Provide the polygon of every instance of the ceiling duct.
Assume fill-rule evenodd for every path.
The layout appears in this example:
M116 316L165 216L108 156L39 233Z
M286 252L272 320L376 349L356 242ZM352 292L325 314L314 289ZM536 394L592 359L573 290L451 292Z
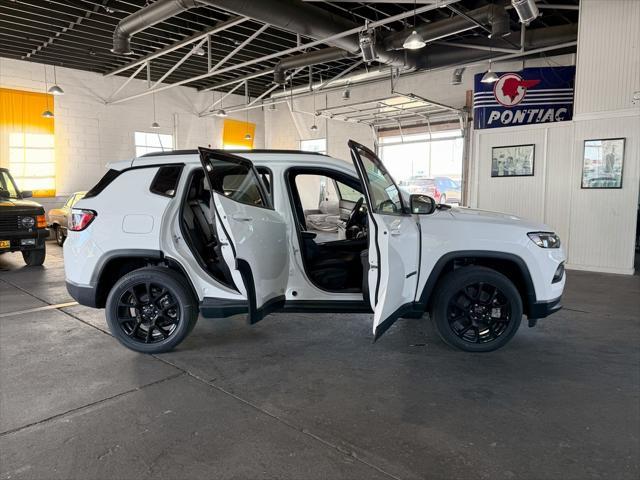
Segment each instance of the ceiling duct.
M286 78L285 74L287 70L310 66L331 61L341 60L355 57L356 55L337 47L332 47L310 52L303 55L296 55L282 60L274 67L274 81L281 85L285 83Z
M141 31L162 21L172 17L184 11L199 5L198 0L159 0L154 3L131 14L118 23L114 31L112 53L128 55L132 54L130 43L131 36Z

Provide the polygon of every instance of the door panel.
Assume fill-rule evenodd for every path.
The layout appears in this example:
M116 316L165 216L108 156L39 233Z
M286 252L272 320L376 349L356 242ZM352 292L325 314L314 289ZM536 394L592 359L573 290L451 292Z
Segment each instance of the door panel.
M222 253L236 285L242 285L241 292L246 295L249 306L249 323L257 322L270 312L283 306L289 271L289 257L287 233L287 226L283 217L271 207L271 202L251 162L243 158L223 152L200 148L200 155L212 193L212 201L216 216L216 229L222 244Z
M382 163L372 151L354 141L350 141L349 145L354 163L365 188L370 221L369 236L369 271L368 275L371 306L374 311L373 330L375 339L379 338L401 315L412 309L415 298L418 276L420 237L420 231L415 217L411 215L401 196L400 191Z

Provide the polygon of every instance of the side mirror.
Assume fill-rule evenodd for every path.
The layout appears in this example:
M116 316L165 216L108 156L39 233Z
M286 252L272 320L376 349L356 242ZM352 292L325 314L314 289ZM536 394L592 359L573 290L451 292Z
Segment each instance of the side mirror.
M410 208L412 214L431 214L435 211L437 206L435 200L431 197L426 195L420 194L411 194L410 197Z
M0 198L9 198L10 196L10 195L9 191L5 190L0 190Z
M22 198L29 198L33 197L33 192L31 191L20 191Z

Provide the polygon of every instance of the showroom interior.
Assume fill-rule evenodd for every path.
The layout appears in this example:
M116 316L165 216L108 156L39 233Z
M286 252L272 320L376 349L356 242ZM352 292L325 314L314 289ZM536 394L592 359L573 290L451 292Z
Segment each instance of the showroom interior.
M640 473L640 0L154 0L0 0L0 479L282 478L357 479L638 479ZM397 316L383 336L372 330L372 312L284 308L251 325L246 312L199 319L190 336L170 352L145 354L125 349L112 335L103 308L90 308L68 289L70 254L77 266L102 252L75 247L89 237L76 230L79 208L113 181L108 172L133 170L159 162L172 165L189 156L199 163L198 147L243 156L268 154L331 163L336 158L356 175L364 171L352 143L361 144L378 157L404 198L430 197L433 215L456 217L457 212L502 212L504 218L544 225L562 240L563 309L537 321L529 311L508 346L486 353L461 352L443 342L428 313ZM356 202L360 190L299 167L294 199L316 243L346 239L342 201ZM422 229L421 242L459 245L425 215L412 215ZM274 196L280 186L267 167L257 167L260 189ZM470 223L463 235L468 242L505 242ZM106 212L114 222L113 242L117 244L122 217ZM19 230L37 231L27 240L14 240L16 218ZM131 199L128 213L141 212L146 206ZM286 235L297 255L295 228ZM124 189L120 199L144 198ZM250 288L241 287L251 311ZM275 255L265 247L257 256Z

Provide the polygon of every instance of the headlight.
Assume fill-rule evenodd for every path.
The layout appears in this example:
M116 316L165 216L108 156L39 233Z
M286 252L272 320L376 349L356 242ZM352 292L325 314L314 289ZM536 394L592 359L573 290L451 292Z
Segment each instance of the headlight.
M23 228L28 229L29 229L33 228L35 224L35 219L32 217L26 216L21 218L21 223Z
M550 232L529 232L528 236L535 244L542 248L559 248L561 244L559 236L554 233Z

